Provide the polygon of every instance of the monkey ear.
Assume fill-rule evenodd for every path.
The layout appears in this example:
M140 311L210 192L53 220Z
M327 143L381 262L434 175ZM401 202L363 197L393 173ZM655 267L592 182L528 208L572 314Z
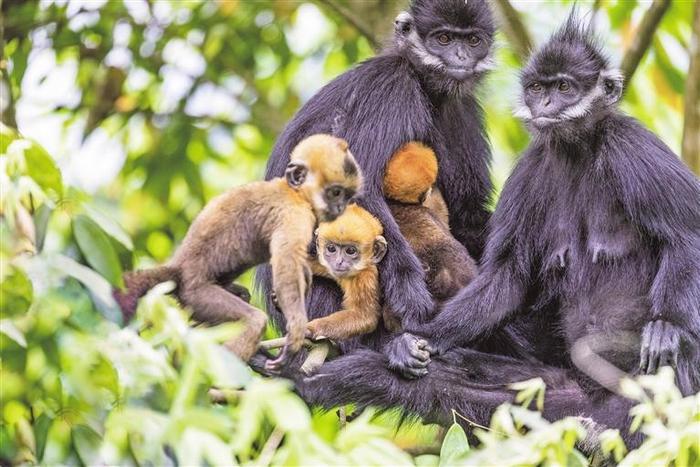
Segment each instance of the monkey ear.
M287 167L285 174L286 179L289 185L294 188L297 188L303 184L306 179L308 169L305 164L298 162L290 162Z
M617 70L606 70L601 73L600 78L602 81L603 90L605 95L606 103L609 105L614 105L619 101L622 95L624 78L621 72Z
M412 16L406 11L402 11L396 16L394 23L395 33L402 36L406 36L411 32L413 20Z
M381 262L385 255L387 251L387 241L383 236L379 235L374 240L372 260L375 264Z

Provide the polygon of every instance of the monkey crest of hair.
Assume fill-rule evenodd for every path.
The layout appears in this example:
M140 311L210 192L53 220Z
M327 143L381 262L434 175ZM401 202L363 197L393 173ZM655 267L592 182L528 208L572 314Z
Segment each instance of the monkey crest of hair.
M410 142L403 146L392 158L387 165L384 180L384 193L387 198L404 203L421 203L437 179L438 167L437 159L432 149L418 142Z
M354 204L350 204L346 208L343 214L333 221L320 223L318 229L318 237L338 243L358 243L364 245L371 250L373 240L384 232L381 223L367 211L358 205Z
M614 110L622 93L623 77L619 71L611 68L608 60L591 28L580 20L574 9L565 23L539 50L534 53L521 74L523 93L520 107L515 111L515 115L524 119L535 134L542 134L575 139L581 135L581 123L589 130L602 118ZM541 102L533 102L538 95L543 98ZM562 86L557 89L552 90L551 86Z

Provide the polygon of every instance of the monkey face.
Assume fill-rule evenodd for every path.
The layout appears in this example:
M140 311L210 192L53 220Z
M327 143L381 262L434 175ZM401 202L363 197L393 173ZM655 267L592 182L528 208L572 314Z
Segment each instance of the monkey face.
M332 184L323 188L322 197L323 202L317 208L322 214L321 219L326 222L335 220L340 215L343 213L347 205L355 195L355 191L352 189L339 184Z
M534 131L554 131L559 134L576 134L584 127L593 125L617 103L622 91L622 74L609 68L607 60L590 32L573 14L564 26L551 37L548 42L532 56L521 75L522 91L522 107L516 111L516 115L524 119Z
M362 184L362 176L359 168L348 148L348 144L345 140L327 135L319 134L308 137L298 144L292 153L286 175L289 185L303 193L311 203L319 220L323 222L332 221L344 212L347 205L361 188Z
M363 269L361 252L359 246L353 243L343 244L327 241L319 253L321 256L321 262L329 271L333 276L339 278L352 276L354 272Z
M425 68L431 78L431 84L448 91L469 88L495 65L491 56L495 30L492 16L488 5L482 1L468 2L461 0L433 0L431 1L414 1L409 12L401 12L395 21L395 39L398 47L405 52L414 63Z

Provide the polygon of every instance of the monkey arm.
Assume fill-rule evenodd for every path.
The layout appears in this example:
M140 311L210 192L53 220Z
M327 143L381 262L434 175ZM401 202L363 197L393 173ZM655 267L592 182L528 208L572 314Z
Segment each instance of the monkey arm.
M700 343L700 182L680 161L677 156L654 135L629 118L619 118L614 121L621 127L609 128L600 153L607 154L605 168L629 221L659 249L656 273L649 292L651 311L647 325L643 329L640 350L640 371L655 372L658 366L666 364L677 365L678 385L685 394L700 385L700 353L697 348Z
M615 121L624 128L610 128L618 137L607 136L601 152L608 151L609 155L605 168L613 182L613 186L630 222L659 246L658 268L649 293L652 311L650 320L662 319L682 328L693 336L697 343L700 338L700 182L683 164L676 155L655 136L630 118L620 118Z
M510 258L496 267L485 267L484 271L470 284L453 298L447 301L433 320L422 328L411 330L415 333L426 337L434 349L439 353L461 344L468 344L494 329L500 323L516 311L524 299L527 288L527 278L519 272L517 263Z
M379 196L375 199L365 198L359 203L373 214L382 223L384 230L383 234L387 242L387 254L379 265L379 279L385 302L391 306L393 311L401 320L404 327L418 326L427 321L432 314L434 304L425 281L425 275L422 265L408 243L402 235L399 228L383 198Z
M307 260L307 247L308 239L304 238L302 226L295 226L294 230L281 228L273 233L270 243L270 260L272 272L272 283L277 301L286 319L287 325L287 345L280 355L281 361L278 365L285 362L286 355L285 351L288 346L290 352L295 353L302 347L306 329L307 319L305 304L305 294L311 278L311 272Z
M374 330L378 324L381 311L379 296L377 270L363 271L352 278L341 280L341 287L344 294L343 309L323 318L315 319L308 323L307 327L313 339L317 339L323 337L338 341L365 334Z

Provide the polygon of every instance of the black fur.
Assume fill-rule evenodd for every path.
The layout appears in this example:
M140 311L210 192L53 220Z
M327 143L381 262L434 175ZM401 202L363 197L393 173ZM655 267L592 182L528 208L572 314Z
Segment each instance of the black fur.
M549 386L544 415L551 419L567 415L584 415L605 426L620 428L631 445L639 444L641 435L625 432L631 402L608 391L570 362L571 350L584 338L601 337L600 355L630 375L655 369L661 358L677 359L678 384L685 395L700 390L700 183L669 148L636 121L619 113L606 94L596 94L589 109L578 118L545 127L533 127L533 140L505 185L492 222L479 276L444 306L433 322L411 328L441 354L429 363L427 376L412 382L388 370L389 363L415 372L428 361L410 353L418 338L407 334L386 347L387 355L363 350L323 365L317 377L297 381L302 395L324 406L355 402L386 407L400 406L431 420L450 421L451 408L480 423L485 423L497 404L511 397L504 387L508 382L542 375ZM585 76L607 76L607 62L574 17L532 58L524 73L535 77L560 72ZM509 320L527 318L526 311L549 325L540 329L540 352L549 365L529 363L455 347L474 344ZM545 355L561 338L564 345L559 363ZM647 363L650 343L657 362L653 368ZM602 83L595 77L587 83Z
M397 38L396 44L378 57L370 59L332 81L307 102L288 125L279 138L268 163L266 179L283 174L292 146L310 134L331 132L346 139L365 176L365 189L358 202L382 222L389 251L380 266L380 279L385 300L389 302L405 324L418 324L430 318L434 310L433 302L427 290L421 265L401 235L383 198L382 185L385 165L392 154L405 143L412 140L422 141L436 150L440 166L438 185L449 207L452 232L469 250L472 255L479 258L483 246L484 228L489 216L485 208L491 188L488 172L490 149L484 133L481 109L470 91L478 79L457 83L434 67L423 66L413 49ZM492 39L493 27L489 8L481 2L469 2L468 6L462 1L425 0L415 2L411 9L422 29L425 21L457 22L456 26L478 26ZM308 303L309 319L326 315L338 309L342 298L338 287L330 281L315 278ZM269 268L258 271L257 282L265 292L270 290ZM447 3L455 14L444 16ZM277 313L274 320L281 325L281 316Z

